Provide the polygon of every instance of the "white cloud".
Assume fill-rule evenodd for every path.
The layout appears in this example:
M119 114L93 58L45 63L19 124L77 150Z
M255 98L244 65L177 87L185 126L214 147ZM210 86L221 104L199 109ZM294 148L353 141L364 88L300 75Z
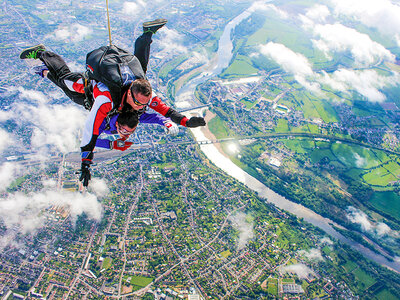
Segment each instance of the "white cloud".
M382 236L391 235L392 231L389 226L388 226L384 223L381 222L377 223L373 223L369 220L367 215L362 211L358 209L353 207L350 207L347 209L348 213L347 218L352 222L358 224L360 224L361 228L363 231L375 234L381 237Z
M12 139L10 134L6 131L0 128L0 153L9 146L11 146L12 143L11 142Z
M354 29L344 26L341 24L332 24L320 25L314 25L314 34L320 38L319 40L313 40L314 45L319 49L324 52L327 57L330 57L330 52L339 52L350 51L352 54L357 64L364 65L370 65L379 61L384 60L394 61L395 57L391 52L378 43L374 41L367 35L359 32Z
M269 57L278 63L284 70L293 74L298 74L302 76L311 76L313 73L311 65L305 56L299 53L293 51L282 44L272 42L268 42L267 44L260 46L260 52L265 55Z
M177 31L173 29L169 29L168 27L164 27L160 32L161 37L157 40L158 44L161 49L161 51L156 55L163 57L170 53L179 54L187 53L188 51L187 47L184 46L184 36Z
M362 167L366 166L367 162L367 160L363 157L362 157L357 153L353 153L353 155L355 159L355 163L358 168L362 168Z
M39 92L28 90L20 88L21 98L24 98L37 101L37 105L24 103L19 103L16 107L16 111L20 117L19 121L23 123L27 122L34 126L31 142L32 147L36 150L42 150L45 148L55 149L64 153L75 151L79 148L79 131L83 126L85 122L85 112L80 108L70 103L66 105L50 105L45 95Z
M20 167L17 163L7 162L6 162L0 165L0 192L6 190L9 185L16 179L18 172L19 174Z
M47 180L43 180L43 182L42 182L45 189L53 189L57 187L57 181L53 179L45 179Z
M357 20L369 27L377 28L381 33L397 39L400 32L400 7L398 4L388 0L331 0L336 14L348 16Z
M283 19L287 19L288 18L288 14L284 11L280 9L274 5L269 3L265 1L255 1L248 10L249 13L264 11L272 10L273 11L279 16Z
M82 73L86 71L84 65L82 63L78 63L74 61L72 62L68 62L68 66L72 72L82 72Z
M135 2L130 2L128 1L123 3L122 13L129 15L137 16L138 12L142 11L145 7L146 5L145 1L139 0Z
M97 197L101 197L106 196L109 192L109 187L108 189L107 183L104 179L94 178L93 178L90 183L89 188L90 191L94 193Z
M3 122L11 119L15 116L14 115L12 111L6 111L0 110L0 122Z
M322 245L326 244L329 245L333 245L333 241L328 237L323 237L320 241Z
M303 279L307 278L309 274L315 275L314 271L307 266L303 264L292 264L294 265L284 266L279 268L280 272L283 273L293 273L297 275L299 279Z
M301 14L298 17L301 22L302 22L303 26L303 28L308 29L313 29L315 25L315 23L325 23L327 18L330 14L329 8L323 5L317 4L307 10L305 15Z
M270 42L259 47L260 53L273 60L282 67L283 70L294 76L295 80L307 89L322 96L323 95L320 88L320 84L324 84L328 85L334 90L350 94L351 91L355 91L365 97L370 101L375 102L381 102L385 101L386 97L380 90L387 86L397 84L399 76L395 73L391 76L384 76L380 75L374 70L364 70L340 69L330 74L323 71L319 73L313 72L312 67L310 63L305 56L292 50L281 44Z
M325 22L327 17L330 15L330 12L327 6L323 5L317 4L307 10L306 15L308 18L316 22L321 23Z
M315 248L312 248L308 250L300 250L299 253L300 255L305 256L308 260L315 261L321 261L325 260L323 258L320 250Z
M203 53L197 52L192 52L192 56L193 58L197 63L204 64L208 63L209 61L206 51L205 50L201 52Z
M320 88L319 84L312 81L315 75L312 69L312 66L304 55L295 52L285 46L281 44L272 42L268 42L267 44L260 46L260 53L268 57L273 60L277 63L287 72L293 74L295 79L306 88L314 92L320 92Z
M349 213L347 216L347 217L351 222L355 223L360 224L363 231L367 231L368 232L372 231L373 226L371 222L368 219L367 215L363 212L353 207L349 207L348 209Z
M48 98L46 95L39 91L32 90L21 88L19 88L18 91L20 92L20 96L22 99L26 99L31 101L32 102L33 101L39 104L44 104L48 102Z
M354 90L365 97L369 100L373 102L383 102L386 98L384 94L379 90L387 86L396 84L396 76L385 77L380 75L374 70L361 70L339 69L331 75L324 73L323 72L324 76L319 79L321 83L329 84L332 88L344 92L349 92L350 88Z
M60 40L68 42L79 42L83 40L94 31L90 28L80 24L73 24L69 26L62 26L55 30L53 34L49 35L48 37L58 40Z
M36 230L44 226L45 220L49 213L44 210L54 205L67 207L74 222L80 214L85 213L92 219L97 221L101 220L102 208L95 195L88 193L84 194L77 192L58 191L52 190L42 190L44 191L25 194L20 192L10 195L6 198L0 200L0 218L4 223L7 228L18 228L18 231L24 234L29 233L35 233Z
M384 223L378 223L375 228L377 235L380 236L386 235L390 234L392 230L391 229L389 226Z
M233 227L237 229L239 232L238 248L239 250L243 249L246 245L248 241L254 237L253 227L253 223L251 221L250 223L246 220L247 216L243 212L239 212L234 215L230 215L229 219L232 223Z

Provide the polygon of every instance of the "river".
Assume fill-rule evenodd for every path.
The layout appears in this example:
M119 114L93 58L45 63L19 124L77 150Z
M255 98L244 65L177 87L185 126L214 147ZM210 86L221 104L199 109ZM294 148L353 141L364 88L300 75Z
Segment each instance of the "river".
M341 226L303 206L293 202L278 194L244 171L236 165L228 158L219 152L213 143L199 146L206 156L218 167L223 170L228 174L244 184L251 189L257 192L260 197L273 204L279 208L289 212L320 228L333 237L350 246L361 253L366 257L381 265L400 273L400 262L395 260L391 261L363 246L345 237L334 229L332 225L339 227ZM210 68L210 70L205 70L199 75L188 82L177 92L176 99L176 106L179 108L185 108L198 105L195 101L194 92L197 86L214 77L221 73L224 68L228 67L233 55L233 46L231 38L231 32L239 23L251 15L251 7L250 7L227 24L220 38L217 54L217 63ZM197 141L203 141L208 140L199 127L191 129Z

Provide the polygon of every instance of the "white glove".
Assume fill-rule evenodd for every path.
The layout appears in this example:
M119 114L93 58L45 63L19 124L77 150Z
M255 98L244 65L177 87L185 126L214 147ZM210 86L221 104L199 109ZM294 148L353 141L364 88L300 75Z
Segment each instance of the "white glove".
M176 136L179 132L179 128L177 124L176 124L170 120L168 120L164 122L164 125L167 129L167 133L172 136Z

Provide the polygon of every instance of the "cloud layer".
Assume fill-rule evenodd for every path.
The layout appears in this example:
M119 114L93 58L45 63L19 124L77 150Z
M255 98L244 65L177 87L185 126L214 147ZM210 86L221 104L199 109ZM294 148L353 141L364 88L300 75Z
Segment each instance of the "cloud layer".
M48 96L40 92L21 88L17 89L13 88L13 92L16 92L19 99L8 113L0 113L2 117L1 121L7 120L10 115L19 116L13 120L22 128L31 128L32 134L30 143L32 154L38 155L45 160L51 159L48 155L49 151L66 153L79 150L79 131L84 125L86 111L71 103L64 105L52 105ZM4 248L6 245L15 243L15 237L19 234L34 234L38 228L44 227L49 213L47 209L53 206L62 206L67 207L73 222L80 214L85 213L93 220L99 221L102 213L102 208L96 196L103 196L108 193L108 189L104 181L94 180L94 185L96 189L96 195L88 193L84 194L57 190L55 180L47 180L43 182L44 187L42 191L25 193L21 192L7 194L0 199L0 219L7 229L4 235L0 237L0 248ZM20 163L11 161L0 164L0 191L4 192L9 185L16 179L31 172L28 167ZM12 144L11 134L0 128L0 153Z
M371 222L366 214L362 211L358 209L353 207L350 207L347 209L348 213L347 218L352 222L360 225L362 230L365 232L371 233L381 237L389 235L392 233L392 229L389 226L382 222L376 223Z
M303 264L294 264L292 265L280 267L280 269L279 269L281 273L292 273L297 275L299 279L304 279L308 277L309 275L310 274L315 275L314 271L307 266Z
M271 42L259 47L260 53L265 56L274 61L285 71L293 76L296 81L310 91L322 95L321 86L324 84L329 86L334 90L349 94L354 91L365 97L368 100L374 102L382 102L386 100L385 95L380 90L388 86L397 84L399 77L397 73L390 76L383 76L379 74L374 70L367 69L363 70L344 69L344 68L339 69L330 74L323 71L319 72L314 72L311 64L305 56L290 49L282 44Z
M46 36L53 39L68 42L74 42L74 43L83 41L88 35L92 34L93 30L90 28L83 25L79 24L76 23L69 26L60 26L57 30L56 29L52 35Z
M327 24L323 25L319 24L314 27L314 35L320 38L317 40L313 40L314 46L324 52L327 57L331 58L331 52L342 52L349 51L355 60L355 64L368 66L381 61L382 60L394 61L395 57L392 53L380 44L374 41L367 35L359 32L352 28L347 27L341 24L335 23L337 24Z
M301 250L300 249L299 254L307 258L308 260L313 261L323 261L322 253L321 253L320 249L312 248L308 250Z
M48 102L48 97L42 93L26 89L20 88L20 99L29 99L29 103L19 103L16 107L16 111L20 117L19 122L23 123L27 123L34 127L31 142L32 148L39 150L45 149L58 151L65 153L76 151L79 149L79 131L84 125L86 114L83 109L71 103L64 105L50 105Z
M0 154L6 147L11 145L10 141L12 140L11 137L11 135L6 131L0 128Z
M284 11L280 9L276 6L272 4L268 3L268 1L255 1L248 10L249 13L264 11L266 11L270 10L276 13L279 17L283 19L287 19L288 18L288 14Z
M388 0L382 0L378 1L372 0L330 0L334 7L334 11L337 15L349 17L358 21L369 27L376 28L383 34L398 40L400 33L400 7L399 5Z
M138 0L135 2L127 1L123 3L122 12L124 14L128 15L137 16L138 12L142 11L146 6L146 5L145 1L139 0Z
M306 88L310 90L315 92L319 92L319 84L312 81L314 74L312 67L307 58L303 55L295 52L290 49L282 44L272 42L268 42L267 44L260 46L260 53L275 61L278 64L287 72L293 75L296 80Z
M58 191L52 190L44 190L40 192L24 194L20 192L10 195L6 198L0 199L0 218L8 229L25 234L35 233L37 229L44 226L46 218L49 214L45 209L55 206L63 206L69 208L70 215L73 222L81 213L86 213L89 218L99 221L102 213L102 208L95 195L88 193L84 194L77 192ZM4 248L8 240L8 234L0 239L0 248Z
M158 40L158 44L160 48L160 52L157 53L157 56L163 57L169 54L179 55L180 54L188 53L188 48L183 45L184 35L180 34L177 30L173 29L169 29L168 27L164 27L160 32L160 36L161 36Z

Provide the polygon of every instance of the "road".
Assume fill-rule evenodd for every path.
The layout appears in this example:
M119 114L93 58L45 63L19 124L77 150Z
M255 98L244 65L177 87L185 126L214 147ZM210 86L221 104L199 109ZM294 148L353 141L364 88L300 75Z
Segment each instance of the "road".
M86 249L86 252L80 268L77 275L76 276L73 280L69 288L68 292L66 296L66 299L70 299L70 294L73 290L82 273L83 270L87 259L93 242L94 236L96 235L97 231L97 225L93 225L90 236L90 239L88 245Z

